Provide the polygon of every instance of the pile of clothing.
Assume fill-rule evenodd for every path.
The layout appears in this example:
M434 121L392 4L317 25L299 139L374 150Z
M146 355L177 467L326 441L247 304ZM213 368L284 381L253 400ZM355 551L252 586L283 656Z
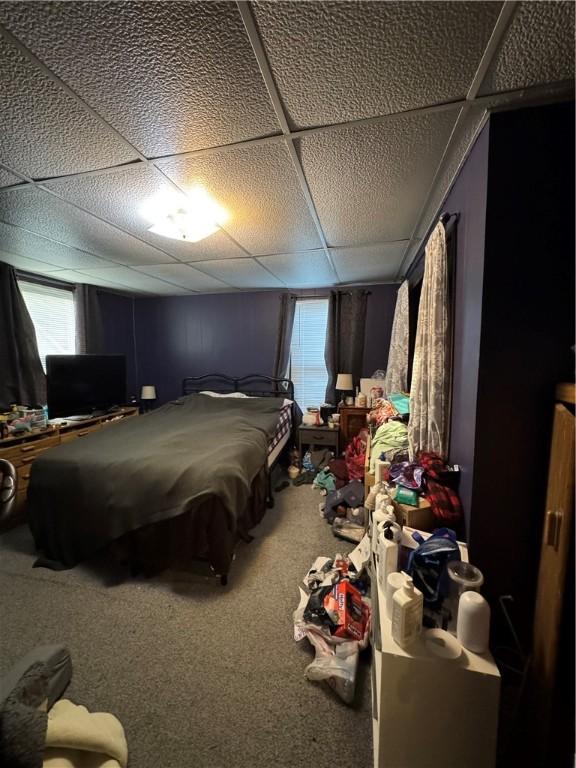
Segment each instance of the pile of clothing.
M370 584L366 568L370 557L370 540L366 535L360 544L347 557L337 553L334 558L318 557L304 578L305 590L300 586L300 602L294 614L294 640L299 641L306 637L315 648L315 659L305 670L306 679L326 682L347 703L351 704L354 698L356 675L360 651L368 646L371 615L369 594Z
M422 495L429 501L434 515L443 525L449 524L454 525L462 520L462 509L461 502L455 487L455 477L457 473L438 455L434 453L420 452L414 462L404 461L393 463L388 470L389 479L401 488L405 488Z
M364 486L360 480L353 480L345 486L328 494L325 503L320 505L321 514L332 527L334 535L345 540L353 542L360 542L364 536L367 520L367 513L363 505L364 501Z

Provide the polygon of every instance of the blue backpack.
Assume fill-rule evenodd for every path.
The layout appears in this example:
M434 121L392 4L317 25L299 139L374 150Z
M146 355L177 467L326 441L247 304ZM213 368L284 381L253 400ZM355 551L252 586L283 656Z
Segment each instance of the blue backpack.
M423 594L425 607L435 610L439 609L449 590L449 581L447 573L447 566L449 562L461 560L460 551L454 531L448 528L441 528L434 531L430 537L425 539L417 531L411 535L420 545L410 553L406 572L412 577L414 584Z

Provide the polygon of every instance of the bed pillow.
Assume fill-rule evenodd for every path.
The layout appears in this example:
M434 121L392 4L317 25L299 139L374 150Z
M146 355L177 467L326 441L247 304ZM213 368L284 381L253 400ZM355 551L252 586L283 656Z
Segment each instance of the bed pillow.
M203 391L198 394L205 395L212 397L229 398L249 398L251 397L240 392L224 393L225 394L208 391Z

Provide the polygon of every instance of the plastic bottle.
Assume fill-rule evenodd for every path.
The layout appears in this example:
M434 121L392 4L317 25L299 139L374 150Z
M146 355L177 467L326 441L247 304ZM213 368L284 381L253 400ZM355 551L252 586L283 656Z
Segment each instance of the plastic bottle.
M392 614L392 637L401 647L408 647L417 639L422 629L423 611L423 594L414 587L412 578L406 575L403 587L394 592Z
M390 521L385 521L378 526L378 543L377 547L379 568L378 571L378 577L381 587L385 590L387 581L389 574L398 570L398 544L397 540L400 527Z
M474 591L466 591L461 594L458 605L457 630L457 636L463 646L472 652L480 654L487 652L489 645L490 611L489 605L482 595Z

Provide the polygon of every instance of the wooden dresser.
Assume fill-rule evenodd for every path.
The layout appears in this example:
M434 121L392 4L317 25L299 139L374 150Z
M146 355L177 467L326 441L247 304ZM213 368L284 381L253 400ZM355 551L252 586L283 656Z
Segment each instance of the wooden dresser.
M27 491L32 464L39 455L55 446L75 440L125 419L134 417L138 415L138 407L126 407L112 413L92 418L82 421L72 421L58 420L58 424L52 424L46 429L27 432L0 440L0 458L6 459L16 467L18 479L16 504L12 513L9 525L22 520L24 516Z
M369 408L348 406L344 406L339 409L340 419L340 446L343 451L350 441L359 433L361 429L367 427L367 415L370 410Z

